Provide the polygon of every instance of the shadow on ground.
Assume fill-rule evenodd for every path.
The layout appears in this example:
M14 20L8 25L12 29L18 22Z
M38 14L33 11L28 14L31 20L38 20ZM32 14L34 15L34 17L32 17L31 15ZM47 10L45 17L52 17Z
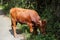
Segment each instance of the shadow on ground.
M20 29L16 29L16 33L18 34L22 34L22 31ZM13 30L11 29L8 31L13 35L14 35L13 32Z

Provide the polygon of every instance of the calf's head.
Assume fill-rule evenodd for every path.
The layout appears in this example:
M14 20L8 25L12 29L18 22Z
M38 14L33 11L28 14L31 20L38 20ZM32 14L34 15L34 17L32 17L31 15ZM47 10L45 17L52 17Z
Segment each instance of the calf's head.
M45 26L47 22L45 19L44 20L40 20L39 23L39 28L42 34L46 34Z
M45 18L44 20L40 20L39 22L41 27L44 27L45 26L47 22Z

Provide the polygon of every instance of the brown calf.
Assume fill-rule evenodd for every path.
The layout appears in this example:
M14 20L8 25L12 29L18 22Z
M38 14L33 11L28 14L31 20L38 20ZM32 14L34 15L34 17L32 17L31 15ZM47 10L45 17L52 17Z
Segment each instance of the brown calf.
M33 28L36 28L34 27L39 26L40 29L42 33L45 33L45 26L44 28L45 24L46 21L42 21L40 17L36 11L34 10L27 9L19 8L12 8L11 10L10 8L10 13L11 17L12 25L14 36L15 38L16 36L16 23L19 22L23 24L24 23L25 23L29 26L30 30L30 32L33 32ZM34 29L34 31L35 31L35 30Z

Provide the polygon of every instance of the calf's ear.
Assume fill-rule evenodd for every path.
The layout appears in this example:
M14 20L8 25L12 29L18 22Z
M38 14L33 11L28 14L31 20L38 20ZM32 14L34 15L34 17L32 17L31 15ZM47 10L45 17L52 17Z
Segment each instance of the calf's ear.
M46 24L47 22L47 20L45 18L43 21L42 19L42 24Z

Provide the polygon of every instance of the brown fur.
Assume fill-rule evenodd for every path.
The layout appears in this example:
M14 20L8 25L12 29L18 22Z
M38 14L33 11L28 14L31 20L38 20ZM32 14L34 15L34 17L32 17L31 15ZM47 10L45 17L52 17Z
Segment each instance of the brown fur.
M11 15L12 27L14 32L14 35L16 37L16 22L19 22L23 24L23 23L26 23L29 27L30 28L30 32L32 32L35 31L35 29L33 30L33 28L35 28L35 26L34 25L39 25L40 28L43 33L44 28L42 28L43 25L40 17L39 17L38 13L35 10L30 10L30 9L23 9L23 8L12 8L12 9L10 9L10 15ZM41 22L39 22L40 20ZM33 27L34 26L34 27ZM42 28L42 29L41 28Z

